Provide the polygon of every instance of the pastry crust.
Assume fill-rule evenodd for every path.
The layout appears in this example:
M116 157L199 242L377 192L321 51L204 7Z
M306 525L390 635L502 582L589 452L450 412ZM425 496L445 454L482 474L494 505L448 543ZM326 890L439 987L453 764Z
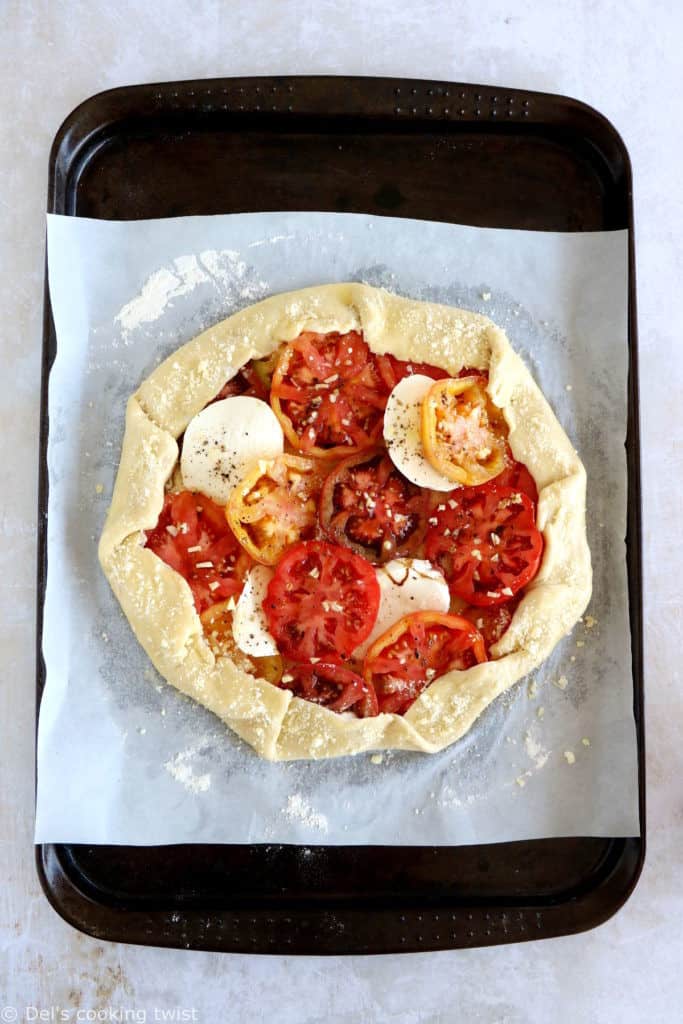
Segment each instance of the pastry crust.
M437 752L462 737L484 709L501 693L542 662L582 615L591 595L591 564L585 525L586 474L583 465L548 404L503 331L484 316L456 308L415 301L358 283L319 286L271 297L224 320L193 339L156 368L129 400L120 466L99 549L100 563L137 637L158 671L168 682L215 713L263 757L272 760L333 757L369 750L396 749ZM344 332L360 329L372 351L439 365L455 376L464 366L489 370L489 393L508 421L511 452L531 471L539 490L537 522L546 542L542 564L519 605L508 630L492 650L494 660L440 677L418 698L403 718L389 713L366 719L333 712L245 672L225 656L215 657L206 642L187 582L144 546L143 532L155 526L163 505L165 485L178 462L178 439L190 421L249 359L270 354L281 342L295 339L303 330Z

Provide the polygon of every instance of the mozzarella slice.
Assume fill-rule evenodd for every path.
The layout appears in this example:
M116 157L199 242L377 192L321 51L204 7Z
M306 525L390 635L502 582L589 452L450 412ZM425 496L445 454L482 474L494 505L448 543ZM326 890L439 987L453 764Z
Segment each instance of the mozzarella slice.
M273 575L273 570L265 566L256 565L249 572L234 612L232 626L234 640L240 650L247 654L257 657L263 657L278 654L277 644L269 631L266 617L262 607L268 585Z
M405 615L420 611L448 612L450 605L450 595L448 586L443 576L429 561L409 558L399 558L391 561L376 570L377 577L380 588L380 602L377 619L374 627L368 639L354 651L354 656L363 657L372 643Z
M249 396L235 396L214 403L206 407L191 420L185 432L181 458L181 471L185 487L206 495L219 504L226 505L232 490L243 478L248 468L259 459L272 459L284 451L284 435L276 416L266 402Z
M432 466L425 456L421 434L421 411L423 399L435 381L421 373L406 377L397 384L389 396L384 417L384 436L390 456L396 467L411 481L417 485L444 492L453 490L456 485Z

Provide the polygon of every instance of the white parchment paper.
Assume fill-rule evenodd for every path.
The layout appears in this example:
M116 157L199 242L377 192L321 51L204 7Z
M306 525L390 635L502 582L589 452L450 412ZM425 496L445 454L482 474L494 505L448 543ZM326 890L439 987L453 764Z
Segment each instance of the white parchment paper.
M57 355L50 378L48 569L43 646L47 675L39 722L36 841L126 844L250 843L451 845L576 835L623 836L638 834L637 769L625 563L625 457L627 346L627 233L561 234L495 230L347 214L270 213L118 223L51 216L48 220L49 286L57 333ZM419 299L447 303L486 313L507 330L579 451L588 470L588 530L594 565L594 594L589 614L540 669L494 703L463 740L438 755L392 753L319 762L266 763L210 713L164 684L140 649L98 566L96 549L118 464L126 399L160 360L212 323L274 292L341 280L360 280Z

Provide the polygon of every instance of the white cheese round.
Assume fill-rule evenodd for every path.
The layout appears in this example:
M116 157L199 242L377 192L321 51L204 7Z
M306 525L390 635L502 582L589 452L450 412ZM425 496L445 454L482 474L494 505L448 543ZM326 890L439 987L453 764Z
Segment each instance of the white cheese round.
M421 412L423 399L435 381L421 373L405 377L395 386L388 399L384 419L384 436L391 459L403 475L417 485L441 491L450 491L457 485L435 469L425 456L421 434Z
M268 585L273 575L273 570L264 565L254 565L247 575L245 584L234 611L232 627L234 639L239 649L245 653L257 657L262 657L278 654L277 643L269 631L266 617L262 607Z
M272 459L283 452L284 436L279 421L268 404L260 399L247 396L235 396L214 403L206 407L191 420L185 432L180 463L184 485L187 489L204 494L220 505L227 504L232 490L243 478L250 467L259 459Z
M450 595L448 586L442 574L427 560L407 558L400 558L390 561L376 570L380 591L380 604L375 625L368 639L354 651L354 656L363 657L372 643L405 615L421 611L448 612L450 605Z

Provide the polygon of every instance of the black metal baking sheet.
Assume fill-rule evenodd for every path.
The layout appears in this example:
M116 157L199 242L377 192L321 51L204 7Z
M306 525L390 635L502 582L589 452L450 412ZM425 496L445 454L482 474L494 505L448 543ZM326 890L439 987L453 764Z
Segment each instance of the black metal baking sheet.
M45 844L36 850L43 889L57 912L79 929L98 938L155 945L244 952L331 954L430 950L512 942L582 931L603 922L624 903L638 880L645 851L639 442L632 188L628 153L613 126L595 110L566 97L483 86L416 80L327 77L275 77L169 83L112 90L89 99L70 114L55 137L50 158L48 212L117 220L269 210L347 211L496 227L560 231L629 230L629 326L628 521L627 550L636 724L639 750L641 838L571 838L464 847L312 847L301 857L299 847L281 845L136 847ZM45 681L40 642L46 572L47 444L47 379L57 343L46 289L44 331L39 509L37 701Z

